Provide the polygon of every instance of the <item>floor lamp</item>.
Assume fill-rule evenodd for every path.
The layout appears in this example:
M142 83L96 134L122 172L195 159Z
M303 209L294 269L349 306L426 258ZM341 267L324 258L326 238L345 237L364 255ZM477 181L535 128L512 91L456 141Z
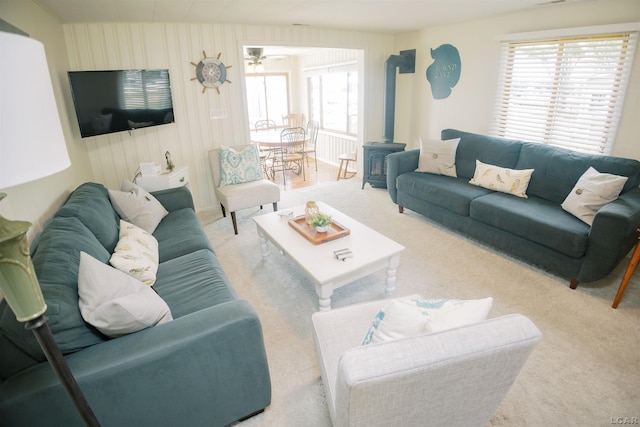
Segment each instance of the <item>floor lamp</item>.
M56 105L43 44L28 37L0 31L0 190L40 179L66 169L70 163ZM98 422L54 340L45 315L46 305L30 258L26 235L31 223L24 221L10 221L0 215L0 291L19 322L24 322L26 328L32 330L49 362L87 426L99 426ZM0 193L0 201L6 197L5 193ZM37 123L33 122L35 116Z

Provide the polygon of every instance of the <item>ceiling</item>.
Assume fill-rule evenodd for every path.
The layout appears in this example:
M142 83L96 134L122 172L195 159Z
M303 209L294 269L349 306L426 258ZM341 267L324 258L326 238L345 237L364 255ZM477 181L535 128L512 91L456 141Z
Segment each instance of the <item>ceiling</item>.
M563 4L595 0L35 0L60 18L62 22L175 22L277 25L296 25L320 28L396 33L417 30L439 25L449 24L531 9L559 7Z

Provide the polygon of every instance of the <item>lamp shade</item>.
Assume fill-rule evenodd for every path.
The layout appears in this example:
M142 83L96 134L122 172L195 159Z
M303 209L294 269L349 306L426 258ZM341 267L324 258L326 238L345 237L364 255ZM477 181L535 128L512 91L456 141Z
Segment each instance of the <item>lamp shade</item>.
M6 32L0 32L0 189L7 188L42 178L63 170L70 166L70 162L55 100L43 44L31 38Z

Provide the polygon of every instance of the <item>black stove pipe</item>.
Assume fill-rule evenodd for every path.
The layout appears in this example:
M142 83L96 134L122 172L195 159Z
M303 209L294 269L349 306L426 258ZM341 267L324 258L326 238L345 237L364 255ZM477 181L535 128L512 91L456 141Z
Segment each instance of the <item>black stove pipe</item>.
M383 143L393 143L394 135L395 107L396 77L396 68L399 68L399 73L415 73L415 63L416 49L401 51L399 55L391 55L385 63L385 83L384 102Z

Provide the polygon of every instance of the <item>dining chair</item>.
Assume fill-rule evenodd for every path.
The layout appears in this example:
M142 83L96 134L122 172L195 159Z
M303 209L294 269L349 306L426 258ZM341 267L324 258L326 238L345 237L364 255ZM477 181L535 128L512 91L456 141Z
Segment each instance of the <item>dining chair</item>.
M259 120L255 122L254 128L256 132L261 131L268 131L273 130L274 132L277 128L275 121L271 120ZM259 151L260 157L260 161L265 175L269 176L269 172L267 167L266 160L270 154L270 150L257 144Z
M257 163L257 148L252 144L209 150L209 158L214 184L215 194L221 206L224 218L228 210L231 214L232 222L235 234L238 234L236 211L258 206L262 209L264 204L272 203L274 211L277 211L277 203L280 199L280 190L278 185L260 176L260 167ZM232 161L223 161L227 154L232 156ZM233 150L229 154L224 150Z
M315 169L317 172L317 155L316 148L317 138L319 127L319 121L312 120L307 123L307 128L306 130L308 139L305 142L304 148L303 152L307 162L307 167L309 164L308 157L309 153L313 153L314 157L315 165Z
M295 114L290 114L282 116L283 123L284 127L294 128L295 127L305 127L305 115L301 113L293 113Z
M257 122L256 120L254 127L256 131L265 130L271 130L272 128L274 131L277 127L275 121L271 120L258 120Z
M273 157L271 168L272 176L275 176L275 172L279 171L283 171L283 182L286 182L286 171L290 170L298 175L303 174L303 180L306 180L304 165L304 152L303 152L306 135L304 128L300 127L286 128L281 131L280 138L280 146Z

